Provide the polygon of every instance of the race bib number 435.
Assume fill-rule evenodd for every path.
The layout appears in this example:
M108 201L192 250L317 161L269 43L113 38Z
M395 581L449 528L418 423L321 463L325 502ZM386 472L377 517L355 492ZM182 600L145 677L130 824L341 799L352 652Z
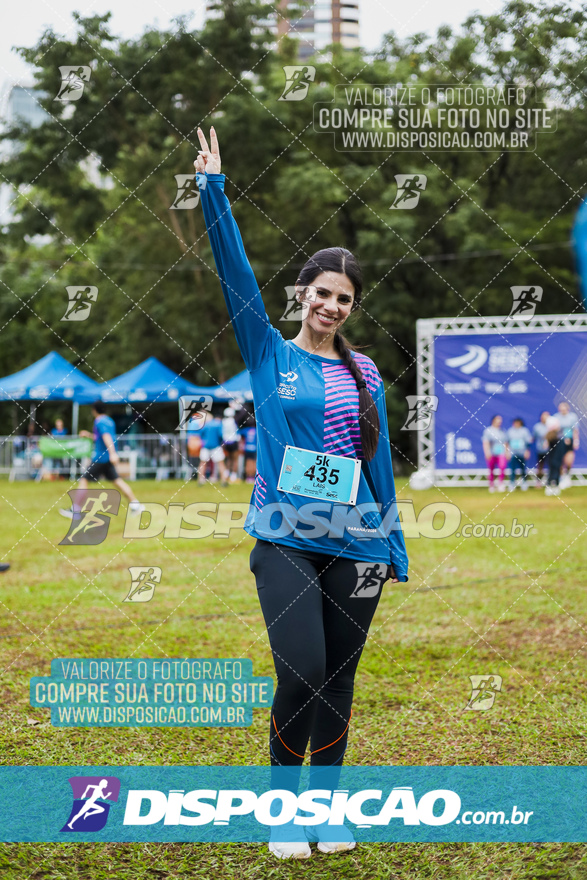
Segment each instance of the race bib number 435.
M290 446L286 446L277 488L284 492L346 504L355 504L361 471L361 463L359 459L308 450Z

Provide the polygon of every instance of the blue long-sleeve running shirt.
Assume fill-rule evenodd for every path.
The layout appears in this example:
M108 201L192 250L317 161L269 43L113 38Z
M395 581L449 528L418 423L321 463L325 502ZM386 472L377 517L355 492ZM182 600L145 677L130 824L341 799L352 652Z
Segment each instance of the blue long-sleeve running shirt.
M362 456L358 418L359 395L355 381L342 361L307 352L283 336L270 322L224 190L225 174L196 174L205 221L222 288L242 356L251 377L257 427L257 471L250 507L244 528L253 537L307 550L364 561L391 563L399 581L407 581L408 562L405 544L397 513L383 381L372 359L353 351L377 407L381 423L377 453L369 463ZM361 473L355 506L313 499L277 490L286 445L361 459Z

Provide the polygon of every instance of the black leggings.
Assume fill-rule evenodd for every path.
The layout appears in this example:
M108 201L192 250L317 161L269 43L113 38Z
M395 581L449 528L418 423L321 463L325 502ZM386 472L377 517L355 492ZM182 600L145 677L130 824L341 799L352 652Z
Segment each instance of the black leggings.
M271 711L270 756L272 765L302 765L309 738L312 766L342 765L347 742L355 673L380 596L383 583L391 576L391 567L383 563L360 562L344 557L335 557L258 540L250 556L251 571L255 574L258 594L270 641L278 682Z
M550 444L550 448L548 454L548 461L549 471L548 478L550 485L559 485L560 473L565 453L567 452L569 447L565 445L563 439L559 439Z

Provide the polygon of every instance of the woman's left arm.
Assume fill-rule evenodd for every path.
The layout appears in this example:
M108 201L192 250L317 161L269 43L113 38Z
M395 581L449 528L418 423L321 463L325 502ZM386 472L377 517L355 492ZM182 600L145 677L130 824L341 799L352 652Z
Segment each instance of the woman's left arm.
M387 537L390 548L391 563L396 576L399 581L408 581L408 557L404 538L400 523L397 517L395 485L393 472L384 384L381 379L376 388L371 392L378 410L380 426L379 440L376 454L370 462L364 462L363 467L368 467L376 494L375 501L381 504L381 516L386 526Z

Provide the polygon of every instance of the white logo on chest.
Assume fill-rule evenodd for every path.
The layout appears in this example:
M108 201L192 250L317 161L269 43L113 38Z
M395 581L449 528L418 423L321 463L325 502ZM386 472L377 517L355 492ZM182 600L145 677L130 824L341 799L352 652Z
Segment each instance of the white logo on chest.
M294 371L290 371L286 373L279 371L279 375L286 381L281 383L277 387L277 393L281 398L290 399L295 399L297 391L297 387L292 384L298 378L298 374Z

